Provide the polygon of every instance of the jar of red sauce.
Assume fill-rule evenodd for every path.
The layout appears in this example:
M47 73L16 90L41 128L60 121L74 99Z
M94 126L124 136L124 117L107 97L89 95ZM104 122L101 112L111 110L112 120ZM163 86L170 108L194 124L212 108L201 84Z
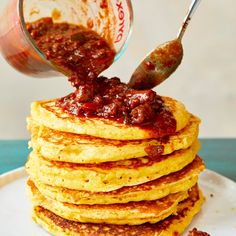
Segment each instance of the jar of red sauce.
M81 25L89 28L95 31L101 36L111 43L116 51L115 61L118 59L125 49L132 29L133 14L131 0L46 0L8 0L7 5L4 10L0 15L0 50L3 56L10 65L19 71L27 75L37 77L48 77L62 74L61 73L56 66L47 59L37 46L26 29L25 22L32 22L44 17L52 17L54 22L64 22Z

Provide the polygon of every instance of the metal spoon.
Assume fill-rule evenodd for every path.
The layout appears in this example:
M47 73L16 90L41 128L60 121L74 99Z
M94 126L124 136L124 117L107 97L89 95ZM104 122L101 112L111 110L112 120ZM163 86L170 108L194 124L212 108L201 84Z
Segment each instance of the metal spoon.
M193 0L190 6L187 14L182 25L178 33L177 38L171 41L165 43L159 46L150 53L141 63L136 69L132 75L128 85L132 88L141 90L150 89L154 87L162 82L168 78L177 68L181 62L183 55L182 39L188 25L197 7L201 0Z

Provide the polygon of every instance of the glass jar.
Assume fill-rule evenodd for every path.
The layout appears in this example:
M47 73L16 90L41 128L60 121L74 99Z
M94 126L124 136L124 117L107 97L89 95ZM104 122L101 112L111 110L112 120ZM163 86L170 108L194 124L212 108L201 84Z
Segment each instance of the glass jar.
M64 22L81 25L89 28L95 31L113 45L117 53L115 59L116 61L125 50L132 28L133 14L131 0L9 0L6 7L0 17L0 50L3 56L9 64L19 71L25 74L36 77L48 77L57 75L61 75L57 67L48 60L46 58L37 46L26 29L25 22L32 22L44 17L52 17L54 22Z

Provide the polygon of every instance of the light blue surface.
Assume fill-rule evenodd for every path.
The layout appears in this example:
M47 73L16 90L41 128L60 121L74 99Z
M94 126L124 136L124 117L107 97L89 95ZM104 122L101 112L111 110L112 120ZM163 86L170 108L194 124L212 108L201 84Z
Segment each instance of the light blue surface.
M26 161L29 152L28 147L28 141L24 140L10 140L12 141L1 140L0 143L0 174L1 174L19 167L23 166Z
M214 170L219 173L236 181L236 139L201 139L202 147L199 154L202 157L206 164L208 169ZM14 140L8 141L3 139L0 143L0 174L1 174L19 167L23 166L27 159L29 151L27 145L27 140Z

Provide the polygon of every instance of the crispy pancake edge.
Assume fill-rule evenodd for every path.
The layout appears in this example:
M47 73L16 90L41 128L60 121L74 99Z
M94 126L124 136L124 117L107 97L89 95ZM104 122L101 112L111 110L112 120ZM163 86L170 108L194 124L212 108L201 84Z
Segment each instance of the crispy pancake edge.
M176 214L178 203L189 197L188 196L188 191L180 192L173 194L171 194L163 198L157 200L149 201L131 202L122 204L92 205L78 205L60 202L53 200L49 198L45 198L39 191L36 187L33 182L28 182L27 187L27 192L30 199L33 205L38 205L43 207L66 219L80 222L117 224L118 225L122 224L137 225L142 224L147 222L151 223L155 223L167 217L172 214Z
M90 191L101 192L108 192L126 186L131 186L144 183L153 180L181 169L193 161L199 148L199 143L197 140L190 148L176 152L166 156L161 157L155 161L151 159L147 159L143 158L139 159L134 159L130 167L130 160L120 161L117 167L117 162L107 164L102 163L98 165L63 163L47 161L37 155L31 156L26 164L26 170L32 178L47 184L52 184L55 186L59 186L73 189ZM126 163L125 168L119 165L122 163Z
M117 236L121 235L130 236L167 236L180 235L184 230L191 222L193 217L199 212L204 201L201 191L198 196L192 196L181 203L178 208L178 214L169 217L162 221L155 224L143 224L138 226L122 225L117 226L117 225L98 224L80 223L75 222L66 220L41 207L34 206L33 217L34 221L45 229L50 232L54 235L69 236L67 235L82 236L100 236L102 233L106 236Z
M71 203L76 204L103 204L124 203L132 201L155 200L166 196L169 194L187 190L197 183L199 173L205 169L205 166L201 158L197 156L191 163L179 171L146 183L134 186L126 187L121 188L113 191L107 192L96 192L82 191L60 187L48 185L41 182L33 181L42 194L50 198L58 201Z

